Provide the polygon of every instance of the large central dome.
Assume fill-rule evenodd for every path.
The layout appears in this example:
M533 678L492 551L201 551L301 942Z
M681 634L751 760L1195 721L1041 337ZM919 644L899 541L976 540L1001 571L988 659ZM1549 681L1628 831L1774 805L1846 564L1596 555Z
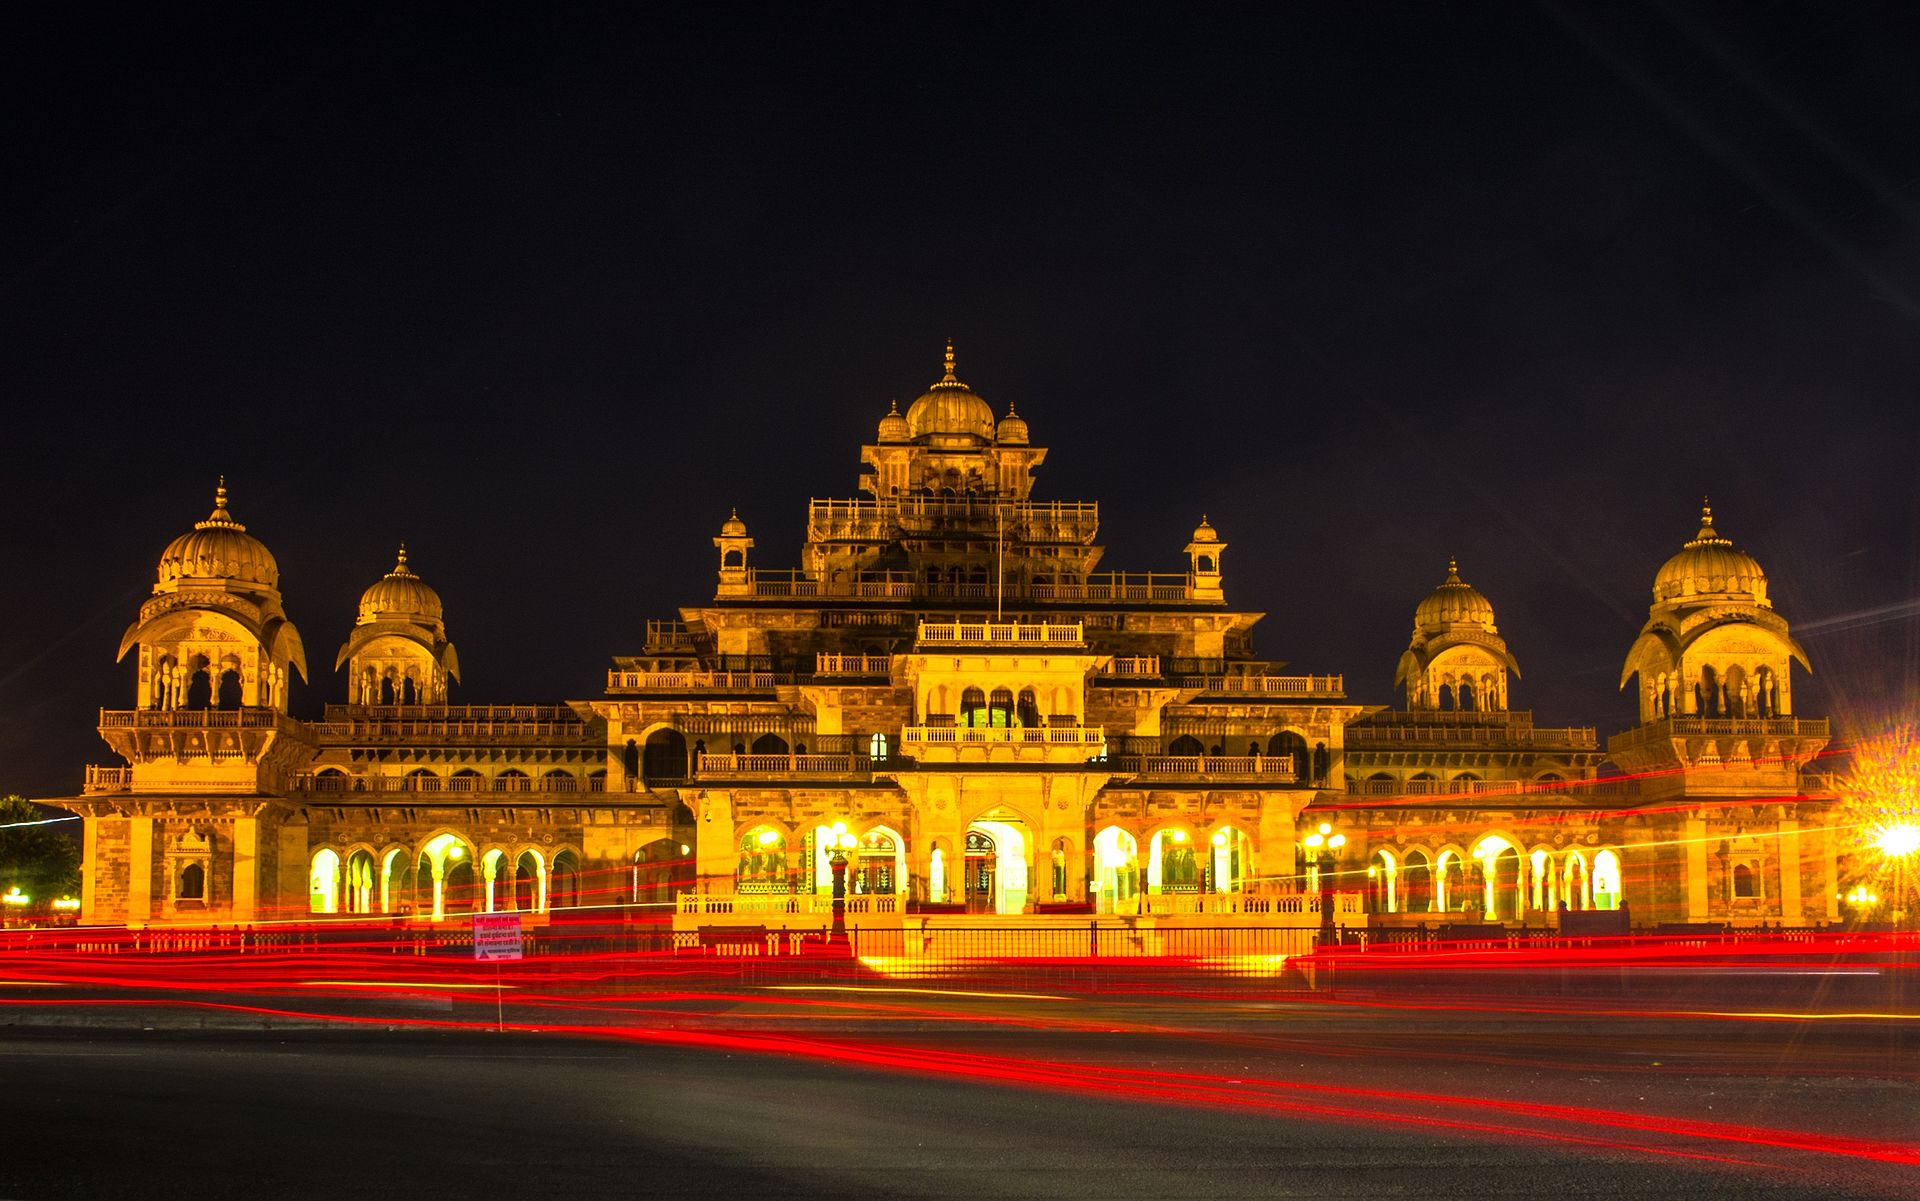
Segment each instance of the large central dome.
M993 442L995 434L995 416L986 402L955 376L953 347L949 342L945 354L943 378L913 402L906 415L909 437L917 439L925 435L970 435L984 442Z

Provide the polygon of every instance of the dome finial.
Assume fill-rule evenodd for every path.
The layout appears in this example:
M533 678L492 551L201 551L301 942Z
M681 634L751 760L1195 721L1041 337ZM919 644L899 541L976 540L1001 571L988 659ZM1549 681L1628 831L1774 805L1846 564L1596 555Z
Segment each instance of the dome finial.
M1714 527L1712 509L1708 498L1703 495L1699 531L1686 546L1715 545L1733 545Z
M396 567L396 571L403 571L408 569L408 554L405 542L401 541L398 546Z
M1459 575L1457 567L1457 558L1450 555L1448 563L1446 583L1453 584L1458 584L1463 583Z
M944 357L944 371L943 382L957 382L954 347L950 337L947 341Z
M888 416L900 416L897 404L897 398L890 398Z
M218 477L214 507L206 519L196 524L195 529L226 528L241 531L245 531L245 526L234 520L228 508L228 492L223 474Z

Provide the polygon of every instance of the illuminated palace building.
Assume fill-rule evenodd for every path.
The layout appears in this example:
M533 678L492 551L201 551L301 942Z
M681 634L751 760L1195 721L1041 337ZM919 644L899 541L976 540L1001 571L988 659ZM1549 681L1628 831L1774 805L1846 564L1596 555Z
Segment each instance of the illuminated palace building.
M1829 738L1826 721L1794 715L1792 664L1806 659L1769 601L1766 575L1702 513L1698 532L1656 572L1650 614L1623 667L1638 699L1638 723L1601 746L1592 727L1542 727L1510 704L1521 674L1488 601L1453 569L1416 607L1391 706L1350 701L1341 676L1287 674L1253 649L1259 614L1230 606L1224 588L1227 542L1202 518L1172 573L1102 571L1096 503L1034 499L1034 475L1047 455L1010 407L1002 418L956 377L950 348L944 376L864 445L859 499L811 501L798 567L765 569L738 515L719 526L714 595L648 627L638 653L615 658L603 697L560 704L453 704L460 671L439 598L405 557L367 590L336 662L349 698L310 721L287 712L289 674L309 674L302 638L283 610L276 560L230 511L224 487L211 514L165 548L153 591L119 647L138 667L132 708L102 710L99 731L125 765L89 768L84 795L57 802L84 816L84 917L92 922L255 921L311 914L437 920L485 909L541 914L589 904L654 905L690 924L825 922L833 856L844 856L851 915L876 927L957 913L1311 925L1325 884L1343 924L1555 923L1562 912L1627 908L1632 921L1808 924L1836 918L1840 869L1820 780L1800 773Z

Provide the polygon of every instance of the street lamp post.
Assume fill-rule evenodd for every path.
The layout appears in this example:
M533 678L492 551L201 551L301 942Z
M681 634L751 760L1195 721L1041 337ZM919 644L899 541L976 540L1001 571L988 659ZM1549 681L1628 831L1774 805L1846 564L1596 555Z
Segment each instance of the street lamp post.
M1320 918L1319 946L1324 948L1336 946L1338 939L1335 923L1332 877L1337 865L1337 852L1346 842L1345 834L1333 833L1330 823L1321 823L1316 831L1310 834L1303 840L1303 844L1315 859L1319 898Z
M831 853L828 861L832 877L831 908L832 920L828 943L830 948L843 949L849 947L845 920L846 898L846 874L849 861L846 852L858 846L856 837L847 832L843 823L836 823L831 836Z

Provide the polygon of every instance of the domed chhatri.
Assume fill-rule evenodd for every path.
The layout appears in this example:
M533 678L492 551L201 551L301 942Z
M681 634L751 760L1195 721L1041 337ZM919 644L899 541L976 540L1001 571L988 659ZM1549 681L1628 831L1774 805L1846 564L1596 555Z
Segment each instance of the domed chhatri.
M1655 578L1653 591L1656 602L1685 602L1694 597L1707 599L1734 598L1768 607L1766 574L1753 557L1735 548L1732 542L1714 528L1711 506L1703 499L1700 531L1661 567Z
M996 428L996 441L1004 445L1026 445L1029 441L1029 430L1026 421L1018 415L1011 403L1007 415L1001 419Z
M1191 541L1195 543L1214 543L1219 541L1218 533L1211 525L1206 515L1203 514L1202 520L1192 533Z
M362 593L356 624L336 656L335 669L347 668L348 694L351 703L369 705L446 704L449 683L461 679L457 651L447 638L442 599L410 567L405 543L399 547L394 568Z
M729 538L744 537L747 533L747 527L743 520L738 518L737 508L730 511L730 516L723 524L720 531L720 536Z
M911 440L910 428L906 418L899 412L897 401L890 400L889 411L880 421L878 431L878 441L885 443L903 443Z
M154 593L176 591L186 581L235 581L277 591L279 577L276 559L261 541L247 533L247 527L234 519L228 508L228 493L222 475L216 493L213 511L190 531L175 538L163 552L158 564Z
M443 605L439 594L410 569L404 542L399 548L395 568L365 591L360 599L358 623L364 624L390 617L423 617L437 622L444 617Z
M910 439L933 435L971 435L983 442L993 442L997 423L987 402L956 378L953 345L949 342L945 353L943 378L912 403L906 415Z
M1459 574L1456 560L1450 558L1446 579L1416 607L1415 628L1424 628L1458 624L1478 624L1490 632L1495 632L1495 614L1491 602L1475 588L1463 581Z

